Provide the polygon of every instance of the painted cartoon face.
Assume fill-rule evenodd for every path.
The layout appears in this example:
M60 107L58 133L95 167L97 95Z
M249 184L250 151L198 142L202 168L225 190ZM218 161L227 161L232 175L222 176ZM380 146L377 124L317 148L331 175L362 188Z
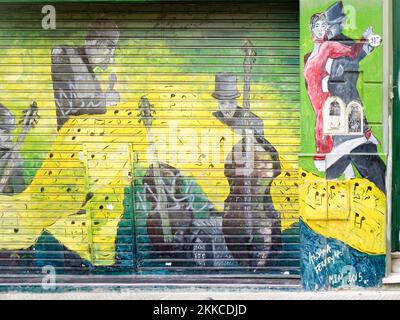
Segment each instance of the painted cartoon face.
M326 22L322 20L319 20L315 22L312 28L312 32L317 39L323 39L326 33L327 29L328 26Z
M232 99L233 100L219 100L219 109L224 115L225 116L233 116L237 108L237 105L236 100Z
M109 65L114 63L116 45L117 45L116 41L101 41L91 40L87 42L85 50L89 61L91 65L100 67L101 69L106 70Z
M345 21L343 21L343 22L331 25L329 25L327 32L328 39L330 39L342 33L342 32L344 25Z

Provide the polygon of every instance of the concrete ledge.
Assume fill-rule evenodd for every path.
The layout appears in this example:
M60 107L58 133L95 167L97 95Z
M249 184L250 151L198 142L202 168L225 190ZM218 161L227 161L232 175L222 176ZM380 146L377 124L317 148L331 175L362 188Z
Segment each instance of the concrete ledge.
M388 276L384 278L383 277L382 283L385 285L392 285L399 284L400 286L400 273L393 273Z
M243 290L231 291L189 290L154 291L126 289L120 291L98 290L90 292L79 291L59 293L35 293L27 292L23 293L17 292L0 293L0 300L12 300L16 299L21 300L84 300L177 300L237 300L241 301L248 300L400 300L400 290L382 290L344 291L312 292L298 292L266 291Z
M400 273L400 252L392 252L391 255L391 260L392 270L391 268L392 273Z

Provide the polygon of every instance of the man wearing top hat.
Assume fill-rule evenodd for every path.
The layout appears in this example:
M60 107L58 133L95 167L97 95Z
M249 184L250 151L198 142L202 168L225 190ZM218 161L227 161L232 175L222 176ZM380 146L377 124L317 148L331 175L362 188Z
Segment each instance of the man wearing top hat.
M23 173L23 161L19 152L17 151L13 151L14 145L13 140L13 136L12 131L16 130L16 120L14 114L7 108L4 105L0 104L0 180L3 175L5 170L11 160L13 163L13 169L9 177L3 190L3 193L20 193L25 189L25 185Z
M106 112L106 107L116 105L119 101L119 93L113 89L117 79L115 74L110 74L108 89L103 92L95 72L97 67L105 71L110 64L114 64L114 56L120 33L116 24L112 21L103 19L92 23L84 46L80 47L59 46L52 50L52 75L54 92L57 109L57 122L58 130L67 121L70 116L86 114L102 114Z
M352 164L356 167L361 176L366 178L375 183L376 186L385 192L385 179L386 167L384 163L377 153L378 140L374 137L366 119L364 115L363 126L364 131L363 135L333 135L333 149L326 157L325 162L327 179L335 179L339 177L344 173L347 179L354 177L354 172ZM374 47L378 46L381 42L381 38L373 33L372 27L368 27L363 34L363 38L364 44L359 54L355 58L349 57L343 57L335 59L329 59L326 68L329 74L327 84L322 88L332 96L341 98L343 102L347 105L352 102L362 103L357 87L357 83L359 75L359 62L373 51ZM328 26L327 35L329 41L337 41L348 46L354 46L356 42L342 33L346 18L342 1L337 1L324 12Z
M332 95L342 97L344 102L348 103L353 100L361 100L357 88L357 84L360 61L373 51L374 47L370 44L369 39L376 34L373 33L372 27L368 27L363 34L363 39L366 40L357 57L353 58L347 56L331 60L329 68L330 77L327 88ZM347 17L345 14L342 1L338 1L328 8L324 13L328 27L327 32L328 41L336 41L348 46L354 46L356 42L342 33Z
M262 138L264 137L263 122L260 118L253 113L245 110L237 105L236 99L241 96L237 89L237 81L236 76L228 73L221 73L216 75L215 80L215 91L211 96L218 100L218 110L212 114L223 123L229 126L237 133L241 134L243 129L247 126L251 128L254 132L255 137Z
M268 262L272 252L277 250L280 232L280 225L279 214L275 209L270 194L270 185L275 177L281 173L278 151L264 138L263 122L257 115L238 106L236 99L240 97L237 87L237 81L236 76L228 73L220 73L215 76L215 91L212 95L218 102L218 110L212 114L224 124L243 137L232 149L225 160L225 174L230 186L230 195L225 199L223 225L223 230L225 241L232 254L242 266L251 268L265 266ZM252 171L246 174L243 170L243 161L252 161ZM253 155L234 159L243 150L252 150ZM252 139L246 139L245 134L252 134ZM251 147L244 145L251 142Z

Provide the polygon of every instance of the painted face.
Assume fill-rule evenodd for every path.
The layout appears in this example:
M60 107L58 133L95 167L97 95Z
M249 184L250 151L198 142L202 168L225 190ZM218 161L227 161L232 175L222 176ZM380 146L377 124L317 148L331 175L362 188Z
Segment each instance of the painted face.
M327 31L328 40L329 39L330 39L340 34L341 34L342 31L344 26L344 20L343 22L332 25L330 25Z
M95 67L97 66L104 70L110 65L114 63L115 53L117 42L115 41L101 41L91 40L86 43L85 51L88 57L90 64Z
M327 28L328 26L326 22L321 20L317 20L319 21L316 21L312 29L313 35L314 33L315 38L319 39L323 39L327 31Z
M219 110L226 116L232 117L234 114L237 108L237 105L236 100L232 99L233 100L219 100Z

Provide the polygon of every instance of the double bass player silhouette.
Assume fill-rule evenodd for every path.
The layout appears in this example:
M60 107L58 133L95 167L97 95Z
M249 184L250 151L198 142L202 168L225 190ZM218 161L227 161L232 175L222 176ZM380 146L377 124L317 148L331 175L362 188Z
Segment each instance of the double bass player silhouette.
M234 145L225 162L225 174L230 184L230 194L225 200L223 221L222 225L225 241L233 256L241 266L253 271L259 270L268 265L280 243L280 215L275 209L270 194L270 186L274 178L280 174L281 168L277 150L264 138L263 122L259 117L250 111L250 90L251 70L255 60L255 53L252 48L252 43L247 40L244 47L246 54L244 65L244 82L243 107L239 107L236 100L240 95L237 89L237 76L227 73L217 74L215 80L215 91L212 95L218 102L219 110L213 113L216 118L242 136L241 141Z

